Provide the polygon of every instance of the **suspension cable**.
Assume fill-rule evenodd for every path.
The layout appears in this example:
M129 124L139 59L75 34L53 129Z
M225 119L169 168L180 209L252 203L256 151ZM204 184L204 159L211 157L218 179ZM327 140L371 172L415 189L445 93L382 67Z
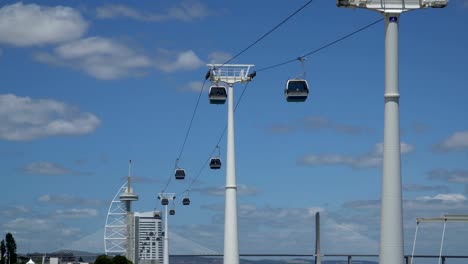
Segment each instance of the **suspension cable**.
M239 52L231 58L222 64L223 65L227 64L235 59L259 42L281 26L301 11L306 7L314 1L312 0L310 0L307 2L302 6L286 18L274 27L264 34L263 35L248 46Z
M346 39L354 35L371 27L384 20L381 18L356 30L327 44L320 47L314 50L310 51L299 57L259 69L257 72L265 71L271 69L285 65L293 62L298 60L298 58L304 59L307 57L325 49ZM253 46L259 42L282 25L310 4L314 0L310 0L302 6L297 10L270 30L240 52L239 52L230 59L226 61L223 65L228 63L238 57ZM206 81L210 75L207 74L204 81L197 100L183 143L179 153L178 159L180 159L183 153L193 122L200 100ZM216 148L211 152L210 158L207 159L197 174L192 180L188 187L185 191L189 191L192 186L201 174L204 169L207 165ZM236 104L234 111L236 110L243 97L244 94L248 86L249 82L247 82ZM225 134L228 125L226 125L216 145L218 146ZM171 181L172 175L171 175L162 192L166 190Z
M377 20L346 35L337 39L337 40L333 41L314 50L308 52L302 56L298 57L300 58L304 58L309 56L329 47L342 41L366 29L367 29L384 20L385 19L381 18ZM271 69L285 65L294 62L298 60L297 56L296 58L292 59L279 63L259 69L259 70L256 71L259 72Z

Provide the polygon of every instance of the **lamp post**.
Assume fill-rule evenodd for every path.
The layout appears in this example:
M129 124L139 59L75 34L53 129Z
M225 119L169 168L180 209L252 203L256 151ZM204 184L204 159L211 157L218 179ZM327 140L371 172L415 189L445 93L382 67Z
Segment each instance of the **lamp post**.
M402 263L404 255L403 238L402 199L400 138L399 117L399 102L398 41L399 20L400 14L404 12L428 7L437 8L443 8L448 4L448 0L337 0L337 7L360 8L373 10L382 13L385 19L385 91L384 95L385 103L382 179L380 242L380 253L379 260L380 264L393 264Z
M225 194L225 215L224 238L224 255L223 264L239 264L238 234L237 221L237 193L235 165L234 123L234 100L233 85L236 83L250 82L255 75L255 72L249 74L249 69L255 65L225 64L208 64L210 71L208 76L213 83L217 83L222 82L228 84L227 100L228 98L228 106L227 145L226 179Z

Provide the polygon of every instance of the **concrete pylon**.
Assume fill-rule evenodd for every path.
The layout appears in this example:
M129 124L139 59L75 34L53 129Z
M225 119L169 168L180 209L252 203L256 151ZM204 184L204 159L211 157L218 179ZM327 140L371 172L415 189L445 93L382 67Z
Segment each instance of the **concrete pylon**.
M316 221L315 225L316 229L315 232L316 236L315 251L315 264L321 264L320 241L320 216L319 212L316 212L315 217L316 215Z

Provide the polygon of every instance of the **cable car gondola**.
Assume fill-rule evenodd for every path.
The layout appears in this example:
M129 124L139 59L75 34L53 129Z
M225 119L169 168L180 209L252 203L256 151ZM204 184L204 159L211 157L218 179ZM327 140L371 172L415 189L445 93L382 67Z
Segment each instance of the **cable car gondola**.
M174 209L170 209L169 214L171 215L175 215L175 210Z
M161 204L164 205L164 206L169 204L169 200L166 198L162 198L161 200Z
M289 79L287 82L285 91L285 95L287 102L304 102L307 98L309 93L308 84L306 80L304 79Z
M306 71L305 70L305 57L301 57L297 58L301 63L303 72L298 76L292 79L288 79L284 93L286 98L287 102L303 102L307 99L309 92L308 84L305 78Z
M218 154L210 159L210 163L209 165L211 169L220 169L221 167L221 159L219 157L221 156L220 149L219 145L216 146L217 153Z
M185 171L186 170L182 169L179 168L175 170L175 179L179 180L183 180L185 177Z
M161 215L160 212L154 212L153 215L154 218L157 219L161 219Z
M221 167L221 162L220 158L211 158L210 161L210 168L213 169L220 169Z
M183 198L182 203L184 205L190 205L190 199L188 197L184 197L186 198Z
M226 88L223 86L211 86L209 90L209 99L211 104L223 104L226 102L227 96Z

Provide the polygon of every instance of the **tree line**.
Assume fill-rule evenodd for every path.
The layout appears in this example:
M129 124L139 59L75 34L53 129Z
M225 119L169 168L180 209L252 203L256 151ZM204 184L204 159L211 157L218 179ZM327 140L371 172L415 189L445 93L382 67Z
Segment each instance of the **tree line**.
M15 240L12 234L11 233L7 233L5 237L0 243L0 251L1 255L0 264L13 264L17 263L17 257L16 250L17 248Z

